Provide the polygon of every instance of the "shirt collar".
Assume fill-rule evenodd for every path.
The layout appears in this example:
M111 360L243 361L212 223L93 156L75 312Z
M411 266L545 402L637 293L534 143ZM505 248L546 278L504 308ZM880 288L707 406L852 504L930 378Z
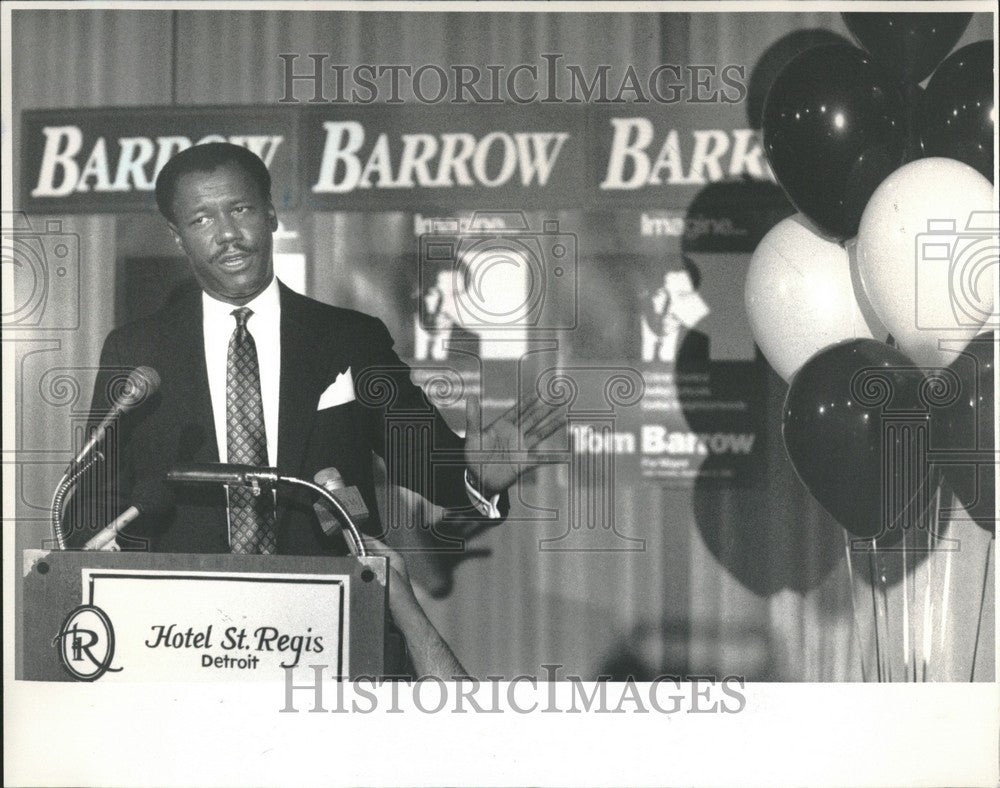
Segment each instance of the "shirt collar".
M257 325L267 322L276 321L280 315L280 294L278 280L273 276L268 286L252 300L243 306L252 310ZM233 322L232 312L239 307L220 300L202 290L202 300L205 319L216 323Z

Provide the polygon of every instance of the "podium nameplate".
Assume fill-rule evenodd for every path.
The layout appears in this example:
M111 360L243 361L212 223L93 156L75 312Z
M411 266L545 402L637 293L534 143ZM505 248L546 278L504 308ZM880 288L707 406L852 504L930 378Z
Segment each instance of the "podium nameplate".
M29 550L24 553L24 653L22 678L30 680L173 681L279 680L287 667L325 665L325 676L348 678L382 673L385 643L385 558L157 554Z

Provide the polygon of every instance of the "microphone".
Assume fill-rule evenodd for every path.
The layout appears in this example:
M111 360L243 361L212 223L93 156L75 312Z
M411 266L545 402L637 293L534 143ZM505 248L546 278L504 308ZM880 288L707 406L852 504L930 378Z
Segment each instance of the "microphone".
M164 485L162 479L150 479L136 485L132 498L133 504L84 545L84 550L113 550L116 546L115 539L120 532L141 515L160 517L169 512L175 506L175 497L172 491Z
M177 466L168 472L167 480L174 483L215 484L250 487L258 495L262 488L275 489L281 484L305 488L327 499L333 511L338 513L354 545L354 554L363 557L367 556L367 551L356 525L343 503L326 488L315 483L294 477L281 475L277 468L239 464L210 463L206 464L188 464ZM333 472L343 488L343 481L336 469L326 469ZM368 511L361 500L361 508L366 516ZM350 506L358 512L356 499ZM336 479L329 483L336 486Z
M354 486L347 486L340 472L334 466L318 471L314 477L314 482L331 494L344 509L349 519L353 521L359 529L369 519L369 512L360 491ZM321 501L315 501L313 507L324 533L329 537L342 527L338 518L334 516L329 507L324 505Z
M262 488L275 489L281 479L277 468L242 464L220 463L189 463L176 466L167 473L167 480L174 483L219 484L234 486L252 487L256 490Z
M140 366L129 372L121 389L115 392L111 409L94 431L89 439L67 467L54 493L50 510L50 520L54 537L60 550L66 549L65 535L62 522L63 508L67 499L80 479L93 464L104 460L103 454L94 448L102 440L109 426L124 414L139 405L156 392L160 385L160 377L155 370L147 366ZM83 462L92 452L93 454L89 461Z
M67 473L79 465L101 440L109 426L125 414L148 399L159 389L161 382L159 374L150 366L139 366L129 372L120 391L116 392L111 409L96 428L87 442L69 465Z

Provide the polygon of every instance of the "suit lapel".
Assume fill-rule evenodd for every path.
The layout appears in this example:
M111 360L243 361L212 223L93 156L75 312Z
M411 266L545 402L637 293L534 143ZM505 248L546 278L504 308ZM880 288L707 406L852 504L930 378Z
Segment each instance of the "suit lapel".
M278 464L284 474L295 475L300 472L306 448L312 429L320 396L326 384L333 350L321 327L313 323L308 301L281 284L281 329L280 396L278 442Z
M176 370L173 376L179 391L178 402L191 403L179 439L179 462L219 462L220 458L207 373L204 345L204 335L201 291L196 289L177 312L173 332L180 352L175 356Z

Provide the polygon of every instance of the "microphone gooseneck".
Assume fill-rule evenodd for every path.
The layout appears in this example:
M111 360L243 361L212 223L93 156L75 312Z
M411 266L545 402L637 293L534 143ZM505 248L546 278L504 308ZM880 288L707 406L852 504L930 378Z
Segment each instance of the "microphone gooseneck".
M276 468L240 464L220 463L204 463L202 464L188 464L177 466L167 473L167 480L174 483L191 484L220 484L229 486L250 487L257 493L262 489L274 489L280 484L302 487L307 489L327 500L350 534L357 555L365 558L368 554L361 535L351 515L343 505L329 490L313 482L293 477L281 475Z
M103 453L94 450L104 436L108 428L124 414L147 401L159 388L161 380L156 370L148 366L139 366L129 372L120 391L116 391L111 409L95 429L88 440L67 467L55 490L50 508L50 518L54 537L60 551L66 549L62 520L65 503L79 479L96 463L104 460Z
M292 477L281 477L281 482L309 489L322 497L331 504L335 513L337 513L350 536L355 548L355 553L360 557L367 557L368 554L359 530L350 515L341 503L331 492L321 486L309 481Z
M110 410L94 430L89 439L67 467L67 475L71 473L90 453L103 438L108 428L122 416L147 401L159 389L161 382L159 374L150 366L139 366L128 373L120 390L116 392Z
M73 466L65 472L55 490L50 508L50 514L52 531L59 550L66 550L65 536L62 525L63 511L66 502L77 482L92 466L104 460L104 455L98 450L83 464L72 470Z

